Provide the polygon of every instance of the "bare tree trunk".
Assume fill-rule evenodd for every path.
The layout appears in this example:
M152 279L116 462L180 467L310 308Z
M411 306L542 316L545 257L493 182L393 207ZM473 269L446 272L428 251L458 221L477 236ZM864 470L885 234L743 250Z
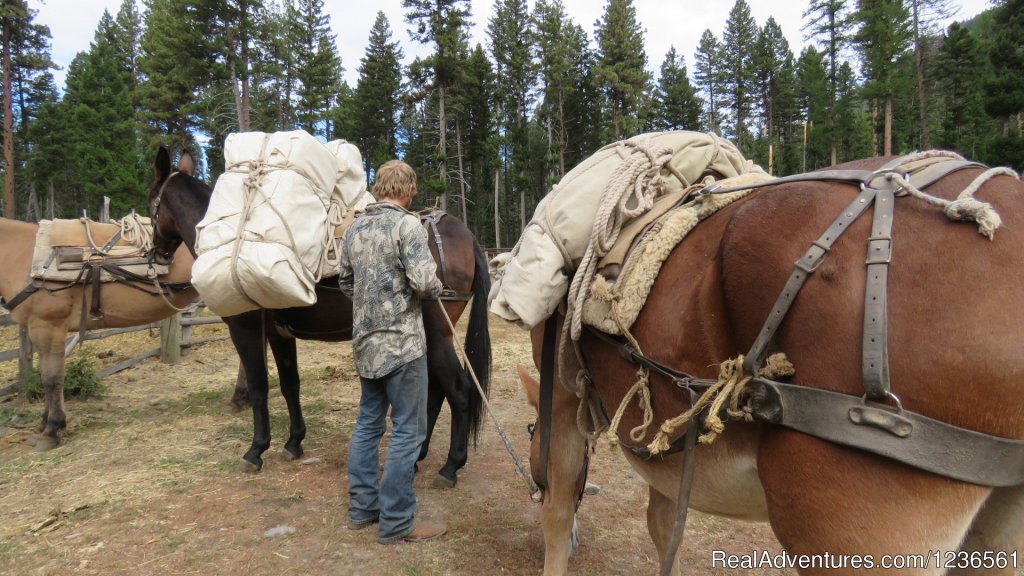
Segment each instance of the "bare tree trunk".
M496 170L494 176L494 216L495 238L495 248L502 247L500 231L500 215L499 208L500 204L499 197L499 183L500 171Z
M3 33L2 61L3 105L3 135L4 143L3 148L4 154L5 188L4 217L11 219L16 219L14 150L12 96L11 70L12 66L9 23L5 23Z
M442 192L440 198L440 207L443 211L447 209L447 157L445 99L445 91L444 87L439 87L439 152L441 159L439 162L439 176L442 187Z
M235 105L237 126L239 131L246 131L247 129L243 127L244 125L242 106L242 98L234 59L230 60L230 79L231 89ZM229 40L229 47L233 53L236 48L233 41Z
M888 156L892 155L892 113L892 96L887 96L885 101L884 134L884 155Z
M871 118L872 140L872 156L878 156L879 152L877 128L878 106L878 102L876 98L873 98L871 105Z
M458 162L458 174L460 190L461 214L463 222L469 225L469 220L467 211L466 190L466 180L465 176L462 152L461 127L460 122L456 119L456 142Z
M562 90L559 91L559 150L559 179L565 175L565 160L567 144L567 136L565 128L564 94Z

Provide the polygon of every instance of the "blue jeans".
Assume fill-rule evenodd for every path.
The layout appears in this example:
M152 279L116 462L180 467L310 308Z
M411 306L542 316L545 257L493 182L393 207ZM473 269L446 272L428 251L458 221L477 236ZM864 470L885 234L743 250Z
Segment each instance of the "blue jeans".
M349 497L349 520L361 524L379 519L379 542L387 543L399 540L412 531L415 525L416 498L413 488L415 465L427 428L427 364L425 355L401 366L385 376L377 379L361 378L361 395L359 411L350 443L348 463ZM385 419L390 405L391 410L392 430L382 476L378 479L380 441L386 429Z

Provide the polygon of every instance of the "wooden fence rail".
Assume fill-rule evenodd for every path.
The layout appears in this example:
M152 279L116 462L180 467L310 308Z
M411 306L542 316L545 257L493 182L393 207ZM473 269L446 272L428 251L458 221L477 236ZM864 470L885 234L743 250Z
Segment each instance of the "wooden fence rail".
M159 356L164 362L175 363L179 360L183 349L205 343L227 339L230 336L225 335L196 339L192 339L192 328L196 326L209 325L223 322L222 318L214 316L202 317L198 316L201 308L193 307L168 319L158 322L123 328L104 329L86 332L83 337L76 333L67 338L65 345L65 356L70 355L74 348L81 341L99 340L122 334L154 329L161 329L161 346L145 353L96 371L99 377L105 377L130 367L150 357ZM20 347L15 349L0 351L0 363L20 358L23 365L19 371L20 378L26 378L34 356L24 328L19 328L20 338ZM2 314L0 318L0 328L15 325L8 314Z

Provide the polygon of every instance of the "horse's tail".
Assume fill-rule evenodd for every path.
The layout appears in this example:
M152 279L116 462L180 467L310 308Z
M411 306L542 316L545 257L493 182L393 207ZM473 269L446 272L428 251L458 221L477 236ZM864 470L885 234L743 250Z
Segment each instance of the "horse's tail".
M465 341L465 354L485 394L489 394L489 387L492 357L488 321L487 299L490 288L487 259L483 250L474 238L473 242L475 263L474 278L472 286L473 294L470 314ZM475 446L483 418L484 402L474 385L469 397L469 429Z

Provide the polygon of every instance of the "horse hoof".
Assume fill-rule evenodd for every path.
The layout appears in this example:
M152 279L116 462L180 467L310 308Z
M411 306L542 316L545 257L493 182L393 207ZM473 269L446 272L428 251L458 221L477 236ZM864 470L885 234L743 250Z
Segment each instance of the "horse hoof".
M287 448L282 448L282 456L285 461L293 461L297 460L303 456L303 452L301 447L296 454Z
M261 466L248 461L249 460L242 459L238 466L239 471L244 473L253 474L257 473L261 470Z
M38 434L35 434L26 439L26 443L33 447L34 451L39 452L44 452L56 448L60 443L58 439L50 436Z
M452 480L440 474L438 474L435 478L432 484L433 488L442 490L446 490L451 489L455 487L457 482L456 480Z

